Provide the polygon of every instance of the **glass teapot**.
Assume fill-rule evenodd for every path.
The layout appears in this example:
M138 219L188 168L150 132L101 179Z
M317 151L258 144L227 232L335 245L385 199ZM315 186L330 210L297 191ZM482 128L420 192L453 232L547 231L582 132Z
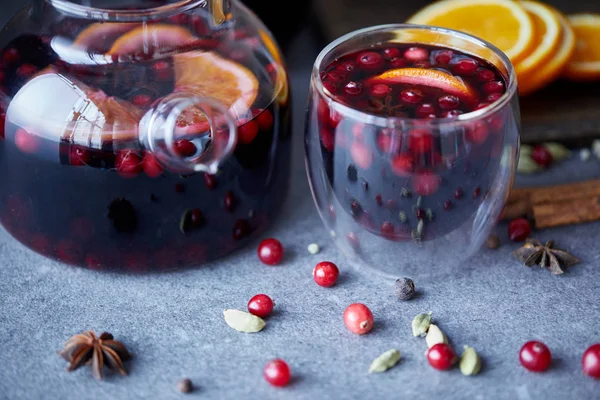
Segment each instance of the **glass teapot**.
M288 80L281 54L270 32L245 6L234 0L39 0L22 10L4 29L0 39L0 222L14 238L40 254L69 264L98 269L123 269L133 272L198 265L231 252L267 227L283 204L288 182L291 145Z

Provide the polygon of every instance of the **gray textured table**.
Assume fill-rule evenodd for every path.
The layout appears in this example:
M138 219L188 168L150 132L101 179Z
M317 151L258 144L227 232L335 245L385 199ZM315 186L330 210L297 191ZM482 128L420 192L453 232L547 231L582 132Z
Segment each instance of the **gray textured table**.
M443 268L444 259L423 267L422 273L413 276L422 295L410 302L398 302L392 293L392 284L349 268L328 237L312 204L302 162L301 136L310 65L315 56L306 36L289 57L295 104L295 138L297 145L293 162L293 185L284 213L269 234L282 240L288 255L281 267L262 266L255 254L256 243L219 262L184 272L138 276L101 273L59 265L32 253L0 229L0 399L173 399L185 397L174 389L179 378L189 376L200 388L189 398L250 399L434 398L455 399L600 399L600 382L583 376L580 365L581 354L591 343L600 342L600 251L598 247L599 223L542 231L539 239L552 239L584 260L559 278L539 269L527 269L508 256L516 246L507 243L497 251L482 250L476 257L453 272ZM135 358L126 364L130 376L122 377L110 374L100 383L92 378L89 367L67 374L65 362L55 353L70 335L89 329L111 332L134 352ZM411 337L410 321L416 313L430 311L458 350L465 344L476 347L486 362L478 377L463 377L458 370L438 372L429 367L424 357L425 341ZM226 308L244 308L249 297L261 292L270 294L278 304L263 333L249 335L236 332L223 322L222 311ZM542 339L554 352L554 366L545 374L528 373L518 364L518 349L529 339ZM365 302L375 314L376 326L370 334L360 337L347 332L342 322L343 309L352 302ZM535 183L562 182L596 176L600 163L571 161L536 179ZM277 356L289 361L295 380L285 389L272 388L261 378L264 363ZM327 259L337 262L343 272L338 285L328 290L312 283L311 271L316 262ZM373 358L394 346L404 354L400 365L384 374L371 375L366 372ZM313 241L322 245L322 253L312 257L305 249ZM498 228L505 239L505 225Z

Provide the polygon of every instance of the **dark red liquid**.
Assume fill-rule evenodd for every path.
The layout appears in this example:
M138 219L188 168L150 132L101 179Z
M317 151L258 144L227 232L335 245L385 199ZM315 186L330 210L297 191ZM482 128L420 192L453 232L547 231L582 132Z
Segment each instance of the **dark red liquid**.
M331 109L322 100L317 106L323 160L328 177L338 200L345 212L372 232L392 240L428 240L448 234L474 215L484 200L498 168L507 124L506 115L501 111L465 124L441 127L426 124L407 127L401 123L385 128L380 128ZM507 82L498 69L488 62L454 50L426 46L389 44L373 47L345 55L327 65L320 74L326 93L342 104L367 113L387 117L401 117L415 120L444 119L451 120L462 114L483 108L497 101L506 92ZM439 79L445 79L462 88L458 91L439 83ZM403 80L381 79L385 72L387 77L397 73ZM420 77L413 80L411 74Z
M251 119L239 122L240 138L234 152L221 166L218 175L195 173L185 175L165 169L152 162L152 155L142 146L137 138L108 140L88 146L72 138L55 136L52 132L30 132L27 125L18 126L8 121L1 124L0 147L0 222L15 238L43 255L71 264L103 269L107 268L124 269L134 272L197 265L224 255L241 246L251 236L265 229L280 209L287 187L290 152L290 118L288 104L273 100L273 93L259 88L258 96L250 111ZM22 36L10 42L0 53L2 122L11 101L35 73L50 66L66 76L145 110L157 99L174 91L172 57L157 60L139 55L119 68L73 65L60 61L44 37ZM256 61L256 53L246 45L205 37L206 43L197 45L243 64L246 57L252 57L255 75L265 74L267 58ZM185 157L192 156L208 145L206 138L192 135L178 144L177 150ZM66 20L62 25L65 30L77 30L82 28L77 21ZM191 17L172 20L203 30ZM41 97L50 96L60 102L63 94L41 92L28 94Z

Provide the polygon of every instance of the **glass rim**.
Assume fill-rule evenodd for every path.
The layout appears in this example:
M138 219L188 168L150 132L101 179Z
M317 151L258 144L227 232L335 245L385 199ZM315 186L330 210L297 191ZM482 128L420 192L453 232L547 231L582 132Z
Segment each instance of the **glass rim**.
M327 45L319 54L314 63L311 79L315 84L316 89L321 97L328 99L330 108L334 108L345 116L364 121L368 124L384 127L389 127L391 122L398 125L440 126L463 125L468 122L474 122L490 116L505 108L517 93L518 86L514 67L505 53L494 45L478 37L452 29L426 25L400 23L398 24L389 24L377 25L356 30L348 33L336 39ZM465 113L453 118L445 118L423 119L403 117L382 116L370 113L345 105L331 95L326 93L320 74L320 68L325 58L338 47L348 41L362 36L380 32L403 30L412 29L432 31L444 34L456 36L490 49L500 58L505 65L508 75L508 86L506 91L498 100L483 108Z
M169 15L185 12L205 4L207 0L181 0L174 3L156 7L148 7L130 10L94 7L77 4L69 0L44 0L58 10L69 15L82 18L92 19L96 19L104 21L137 21L153 17Z

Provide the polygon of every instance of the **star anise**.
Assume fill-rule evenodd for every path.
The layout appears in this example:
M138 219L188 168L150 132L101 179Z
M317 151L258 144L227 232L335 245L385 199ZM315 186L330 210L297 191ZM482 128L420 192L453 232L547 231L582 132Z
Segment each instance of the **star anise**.
M393 103L391 94L388 94L383 100L375 99L369 100L371 106L366 108L367 112L393 117L406 117L406 107L402 104L398 104L394 105Z
M526 244L512 253L514 257L529 267L538 264L543 268L549 268L552 274L558 275L564 273L563 268L571 266L580 262L580 260L567 252L566 251L554 248L554 241L549 241L544 245L536 239L528 239Z
M67 369L69 372L75 370L83 365L91 364L93 375L98 379L102 379L102 370L105 363L109 368L118 372L123 375L128 374L123 366L123 362L131 358L131 355L123 344L115 340L111 334L106 332L97 337L93 331L88 331L72 336L65 344L63 350L58 352L60 356L70 363Z

